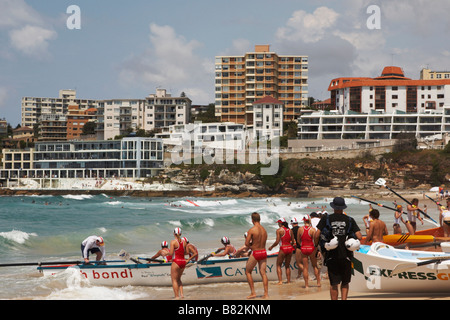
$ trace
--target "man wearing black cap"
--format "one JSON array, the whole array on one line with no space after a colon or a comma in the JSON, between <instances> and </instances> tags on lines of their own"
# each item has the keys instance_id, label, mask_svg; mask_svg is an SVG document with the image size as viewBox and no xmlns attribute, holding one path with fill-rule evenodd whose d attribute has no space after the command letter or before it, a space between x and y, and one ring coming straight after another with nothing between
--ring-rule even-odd
<instances>
[{"instance_id":1,"label":"man wearing black cap","mask_svg":"<svg viewBox=\"0 0 450 320\"><path fill-rule=\"evenodd\" d=\"M348 216L343 210L347 208L344 198L337 197L329 204L334 210L334 214L324 216L317 226L318 231L314 235L315 244L318 245L321 233L326 233L331 232L331 237L337 237L337 245L334 249L332 246L329 250L324 252L324 261L328 269L330 284L330 295L332 300L337 300L339 295L338 285L341 284L341 299L346 300L348 295L349 285L351 278L351 259L354 253L346 249L345 242L348 237L355 237L360 240L363 239L360 230L354 219Z\"/></svg>"}]
</instances>

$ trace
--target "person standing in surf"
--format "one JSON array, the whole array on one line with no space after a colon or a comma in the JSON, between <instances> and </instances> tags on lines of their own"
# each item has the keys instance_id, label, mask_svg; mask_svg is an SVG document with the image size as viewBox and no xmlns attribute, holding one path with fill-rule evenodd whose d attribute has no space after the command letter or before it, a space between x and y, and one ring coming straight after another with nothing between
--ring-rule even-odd
<instances>
[{"instance_id":1,"label":"person standing in surf","mask_svg":"<svg viewBox=\"0 0 450 320\"><path fill-rule=\"evenodd\" d=\"M173 290L175 295L175 299L184 298L183 291L183 285L181 279L183 273L186 266L187 262L185 258L186 244L181 238L182 233L181 228L174 228L174 235L175 239L171 241L169 255L173 256L171 268L171 275Z\"/></svg>"},{"instance_id":2,"label":"person standing in surf","mask_svg":"<svg viewBox=\"0 0 450 320\"><path fill-rule=\"evenodd\" d=\"M278 283L280 286L282 283L282 265L284 261L286 273L287 283L290 283L291 278L291 274L290 263L294 249L293 245L295 241L292 230L290 230L286 221L284 218L280 218L277 222L280 228L276 232L276 241L270 246L268 250L270 251L281 242L280 250L279 251L277 261L277 273L279 282Z\"/></svg>"},{"instance_id":3,"label":"person standing in surf","mask_svg":"<svg viewBox=\"0 0 450 320\"><path fill-rule=\"evenodd\" d=\"M246 238L245 245L251 249L252 253L249 258L246 265L246 275L248 283L250 287L251 294L246 299L251 299L256 298L256 295L254 285L254 281L252 277L252 273L257 263L258 265L259 272L263 281L264 293L264 298L269 298L268 291L268 278L266 274L267 256L266 247L267 237L267 233L264 227L260 223L260 216L257 212L253 212L251 216L252 222L254 226L249 230Z\"/></svg>"}]
</instances>

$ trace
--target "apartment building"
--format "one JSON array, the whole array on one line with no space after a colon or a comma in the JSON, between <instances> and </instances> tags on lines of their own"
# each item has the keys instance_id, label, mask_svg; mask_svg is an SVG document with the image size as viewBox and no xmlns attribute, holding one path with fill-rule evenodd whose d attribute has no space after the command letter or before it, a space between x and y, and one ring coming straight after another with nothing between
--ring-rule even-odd
<instances>
[{"instance_id":1,"label":"apartment building","mask_svg":"<svg viewBox=\"0 0 450 320\"><path fill-rule=\"evenodd\" d=\"M282 102L270 96L267 96L253 103L254 119L253 133L253 137L262 137L268 140L272 140L273 138L283 136L283 109L284 107Z\"/></svg>"},{"instance_id":2,"label":"apartment building","mask_svg":"<svg viewBox=\"0 0 450 320\"><path fill-rule=\"evenodd\" d=\"M372 111L369 113L359 113L347 111L343 114L334 111L318 111L303 115L299 118L298 131L298 137L305 140L336 139L370 139L374 140L383 139L396 139L400 134L407 133L413 134L418 138L422 138L444 134L450 132L450 105L439 111L431 111L415 113L409 113L398 111L391 113L387 113Z\"/></svg>"},{"instance_id":3,"label":"apartment building","mask_svg":"<svg viewBox=\"0 0 450 320\"><path fill-rule=\"evenodd\" d=\"M144 108L145 101L141 99L114 99L112 100L103 100L99 101L98 112L97 135L97 140L105 140L114 139L115 136L124 135L130 128L134 130L142 128L141 123L142 117L141 115Z\"/></svg>"},{"instance_id":4,"label":"apartment building","mask_svg":"<svg viewBox=\"0 0 450 320\"><path fill-rule=\"evenodd\" d=\"M143 129L147 132L177 124L186 124L190 122L191 101L187 96L174 97L167 93L165 89L157 89L156 94L151 94L145 99L125 99L103 100L99 102L98 115L98 139L114 139L115 136L125 134L131 128L134 130Z\"/></svg>"},{"instance_id":5,"label":"apartment building","mask_svg":"<svg viewBox=\"0 0 450 320\"><path fill-rule=\"evenodd\" d=\"M316 112L302 115L299 121L299 138L304 139L396 139L400 133L413 133L418 138L443 134L450 131L450 79L418 80L413 80L405 76L401 68L394 66L384 67L381 77L371 78L364 77L338 78L332 80L329 87L331 98L331 112Z\"/></svg>"},{"instance_id":6,"label":"apartment building","mask_svg":"<svg viewBox=\"0 0 450 320\"><path fill-rule=\"evenodd\" d=\"M420 75L420 79L423 80L431 80L446 79L450 79L450 71L433 71L430 69L425 68L421 70Z\"/></svg>"},{"instance_id":7,"label":"apartment building","mask_svg":"<svg viewBox=\"0 0 450 320\"><path fill-rule=\"evenodd\" d=\"M64 115L68 113L69 105L78 105L81 110L86 110L93 107L96 108L98 105L98 101L89 99L77 99L75 90L59 90L59 98L37 97L23 97L21 104L21 127L25 126L33 128L34 125L38 123L41 116L54 115Z\"/></svg>"},{"instance_id":8,"label":"apartment building","mask_svg":"<svg viewBox=\"0 0 450 320\"><path fill-rule=\"evenodd\" d=\"M85 110L80 110L79 106L73 105L68 107L67 122L67 140L73 140L80 139L83 132L83 128L85 124L91 121L96 123L97 117L97 108L92 108Z\"/></svg>"},{"instance_id":9,"label":"apartment building","mask_svg":"<svg viewBox=\"0 0 450 320\"><path fill-rule=\"evenodd\" d=\"M330 84L329 89L331 96L331 109L343 113L348 110L361 113L369 113L372 111L376 111L388 113L393 113L397 111L410 113L423 112L430 110L442 111L445 104L450 106L450 79L426 80L413 80L405 76L401 68L393 66L389 66L384 68L380 77L373 78L359 77L346 77L333 79Z\"/></svg>"},{"instance_id":10,"label":"apartment building","mask_svg":"<svg viewBox=\"0 0 450 320\"><path fill-rule=\"evenodd\" d=\"M204 148L228 149L239 150L244 149L247 141L247 133L243 124L225 123L219 122L221 123L199 123L179 125L172 125L162 131L162 133L156 134L156 137L163 140L165 146L180 146L187 143L192 147L197 147L201 153Z\"/></svg>"},{"instance_id":11,"label":"apartment building","mask_svg":"<svg viewBox=\"0 0 450 320\"><path fill-rule=\"evenodd\" d=\"M271 51L269 45L255 45L255 52L248 52L241 56L217 56L215 60L215 94L216 116L220 117L222 122L231 122L253 126L254 120L253 103L266 96L270 96L281 101L284 106L283 121L287 122L298 119L301 109L308 104L308 57L303 55L280 55Z\"/></svg>"},{"instance_id":12,"label":"apartment building","mask_svg":"<svg viewBox=\"0 0 450 320\"><path fill-rule=\"evenodd\" d=\"M192 101L183 93L178 97L172 97L172 95L167 93L166 89L157 89L155 94L150 94L145 100L145 109L144 107L142 118L143 129L150 131L167 127L174 125L182 125L190 123Z\"/></svg>"}]
</instances>

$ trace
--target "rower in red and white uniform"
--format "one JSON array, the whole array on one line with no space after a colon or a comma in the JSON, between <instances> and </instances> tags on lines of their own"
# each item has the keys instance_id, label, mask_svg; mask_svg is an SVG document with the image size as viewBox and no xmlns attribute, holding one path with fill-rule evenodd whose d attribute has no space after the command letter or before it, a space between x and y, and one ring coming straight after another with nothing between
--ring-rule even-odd
<instances>
[{"instance_id":1,"label":"rower in red and white uniform","mask_svg":"<svg viewBox=\"0 0 450 320\"><path fill-rule=\"evenodd\" d=\"M224 248L220 248L214 253L211 254L214 256L219 257L223 257L227 255L230 257L235 255L237 250L236 249L231 243L229 238L225 236L221 238L221 242L224 246ZM219 252L221 253L216 253Z\"/></svg>"}]
</instances>

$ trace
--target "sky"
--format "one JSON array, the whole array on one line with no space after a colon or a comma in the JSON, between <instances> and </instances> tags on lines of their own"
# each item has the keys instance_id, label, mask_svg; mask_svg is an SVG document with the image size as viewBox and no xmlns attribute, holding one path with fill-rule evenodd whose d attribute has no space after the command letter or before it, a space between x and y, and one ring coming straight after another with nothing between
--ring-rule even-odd
<instances>
[{"instance_id":1,"label":"sky","mask_svg":"<svg viewBox=\"0 0 450 320\"><path fill-rule=\"evenodd\" d=\"M134 0L130 1L104 0L0 0L0 118L4 118L14 127L21 122L21 97L57 97L60 89L76 89L78 99L142 99L160 88L164 88L175 97L184 91L194 104L214 104L214 64L216 55L241 55L254 50L254 45L269 44L278 55L309 55L309 96L322 100L329 98L328 86L331 80L338 77L375 77L380 75L384 66L394 65L402 67L407 77L418 80L421 68L428 67L433 70L450 70L450 1L444 0L232 0L225 1L207 0ZM68 22L78 22L80 29L68 28ZM72 5L79 7L79 15L67 10ZM380 10L368 10L374 6Z\"/></svg>"}]
</instances>

